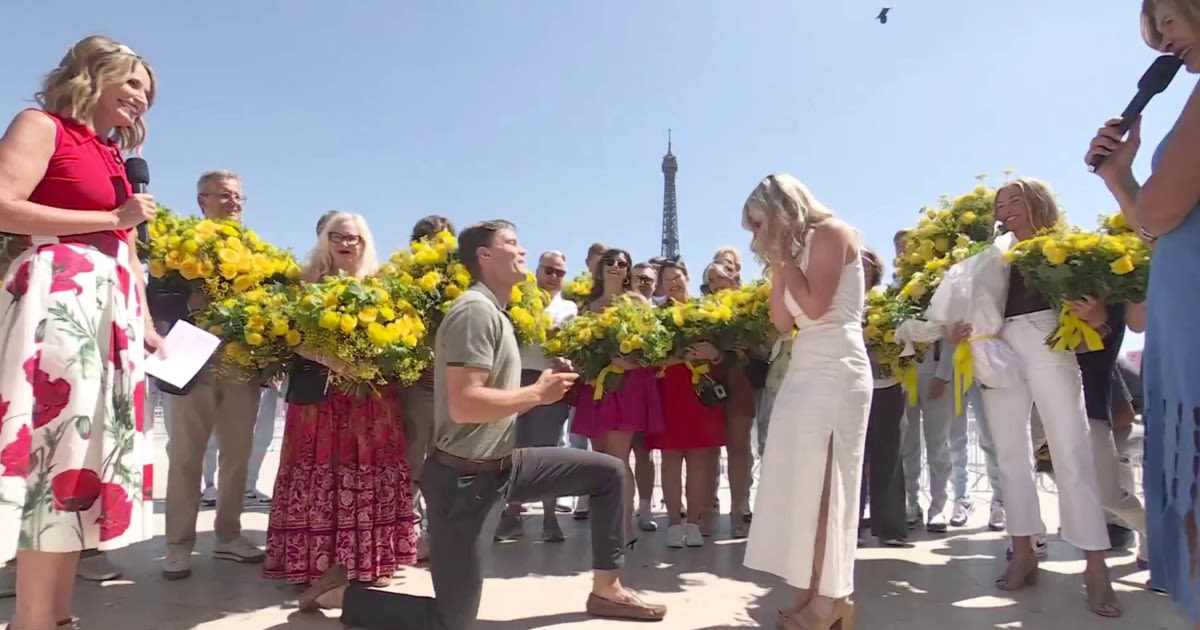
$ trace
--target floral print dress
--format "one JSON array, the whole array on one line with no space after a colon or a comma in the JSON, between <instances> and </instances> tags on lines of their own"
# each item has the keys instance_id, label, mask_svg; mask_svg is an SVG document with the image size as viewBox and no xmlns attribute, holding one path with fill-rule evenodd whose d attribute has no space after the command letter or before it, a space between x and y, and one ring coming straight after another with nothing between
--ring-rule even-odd
<instances>
[{"instance_id":1,"label":"floral print dress","mask_svg":"<svg viewBox=\"0 0 1200 630\"><path fill-rule=\"evenodd\" d=\"M71 552L89 548L114 549L147 539L152 535L151 464L153 454L144 417L143 313L130 264L126 231L60 237L37 236L10 267L0 294L0 561L13 558L17 550ZM29 199L57 207L108 210L117 207L130 192L117 148L77 123L51 116L58 127L56 148L44 178Z\"/></svg>"}]
</instances>

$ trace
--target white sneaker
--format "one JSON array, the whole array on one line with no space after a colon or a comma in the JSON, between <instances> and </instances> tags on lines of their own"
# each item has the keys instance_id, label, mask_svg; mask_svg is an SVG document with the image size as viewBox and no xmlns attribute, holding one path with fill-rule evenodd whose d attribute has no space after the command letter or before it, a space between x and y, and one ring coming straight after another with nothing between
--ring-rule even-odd
<instances>
[{"instance_id":1,"label":"white sneaker","mask_svg":"<svg viewBox=\"0 0 1200 630\"><path fill-rule=\"evenodd\" d=\"M926 524L926 531L933 533L944 533L948 530L944 507L937 509L931 506L927 523Z\"/></svg>"},{"instance_id":2,"label":"white sneaker","mask_svg":"<svg viewBox=\"0 0 1200 630\"><path fill-rule=\"evenodd\" d=\"M685 545L685 527L680 523L679 525L670 525L667 530L666 537L666 543L669 548L682 549Z\"/></svg>"},{"instance_id":3,"label":"white sneaker","mask_svg":"<svg viewBox=\"0 0 1200 630\"><path fill-rule=\"evenodd\" d=\"M206 507L214 507L217 503L217 491L215 486L209 486L204 489L200 502L201 506Z\"/></svg>"},{"instance_id":4,"label":"white sneaker","mask_svg":"<svg viewBox=\"0 0 1200 630\"><path fill-rule=\"evenodd\" d=\"M694 523L686 523L684 526L684 541L687 547L697 548L705 545L703 534L699 525Z\"/></svg>"},{"instance_id":5,"label":"white sneaker","mask_svg":"<svg viewBox=\"0 0 1200 630\"><path fill-rule=\"evenodd\" d=\"M975 507L973 502L969 499L961 499L955 502L950 521L950 525L954 527L962 527L966 525L974 511Z\"/></svg>"},{"instance_id":6,"label":"white sneaker","mask_svg":"<svg viewBox=\"0 0 1200 630\"><path fill-rule=\"evenodd\" d=\"M214 547L213 553L215 558L244 563L259 563L264 560L265 552L260 548L256 546L243 536L239 536L229 542L218 542Z\"/></svg>"},{"instance_id":7,"label":"white sneaker","mask_svg":"<svg viewBox=\"0 0 1200 630\"><path fill-rule=\"evenodd\" d=\"M993 531L1003 531L1006 527L1006 512L1003 504L993 503L991 507L988 525L989 529Z\"/></svg>"},{"instance_id":8,"label":"white sneaker","mask_svg":"<svg viewBox=\"0 0 1200 630\"><path fill-rule=\"evenodd\" d=\"M78 564L77 571L77 577L90 581L99 582L116 579L121 576L121 570L115 566L109 561L103 552L93 556L81 558Z\"/></svg>"},{"instance_id":9,"label":"white sneaker","mask_svg":"<svg viewBox=\"0 0 1200 630\"><path fill-rule=\"evenodd\" d=\"M162 562L162 574L165 579L170 580L178 580L188 578L191 574L191 568L190 563L191 555L191 551L181 547L169 547L165 557Z\"/></svg>"},{"instance_id":10,"label":"white sneaker","mask_svg":"<svg viewBox=\"0 0 1200 630\"><path fill-rule=\"evenodd\" d=\"M15 597L16 589L16 571L15 564L11 562L4 565L0 570L0 598L4 598Z\"/></svg>"},{"instance_id":11,"label":"white sneaker","mask_svg":"<svg viewBox=\"0 0 1200 630\"><path fill-rule=\"evenodd\" d=\"M644 512L639 511L637 521L637 525L640 530L646 532L654 532L658 530L658 524L654 521L651 513L648 510Z\"/></svg>"},{"instance_id":12,"label":"white sneaker","mask_svg":"<svg viewBox=\"0 0 1200 630\"><path fill-rule=\"evenodd\" d=\"M246 491L244 495L244 501L246 505L267 505L271 504L272 500L271 496L260 493L256 490L252 489Z\"/></svg>"}]
</instances>

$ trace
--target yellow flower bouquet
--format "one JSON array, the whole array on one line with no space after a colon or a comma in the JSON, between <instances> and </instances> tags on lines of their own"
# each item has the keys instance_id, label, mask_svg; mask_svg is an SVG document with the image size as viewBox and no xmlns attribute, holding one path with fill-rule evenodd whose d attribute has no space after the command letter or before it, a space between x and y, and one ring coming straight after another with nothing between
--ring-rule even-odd
<instances>
[{"instance_id":1,"label":"yellow flower bouquet","mask_svg":"<svg viewBox=\"0 0 1200 630\"><path fill-rule=\"evenodd\" d=\"M201 288L211 302L251 290L272 279L295 279L299 274L299 266L292 254L260 240L256 233L238 222L227 220L218 221L193 217L179 217L164 208L148 226L150 242L146 250L150 276L170 284Z\"/></svg>"},{"instance_id":2,"label":"yellow flower bouquet","mask_svg":"<svg viewBox=\"0 0 1200 630\"><path fill-rule=\"evenodd\" d=\"M548 333L553 324L550 315L545 311L549 304L549 295L538 286L535 276L530 273L525 280L513 287L507 311L512 322L519 344L523 346L540 346L546 343Z\"/></svg>"},{"instance_id":3,"label":"yellow flower bouquet","mask_svg":"<svg viewBox=\"0 0 1200 630\"><path fill-rule=\"evenodd\" d=\"M196 315L196 324L224 340L217 371L236 379L257 375L266 381L281 374L287 361L302 338L294 323L295 309L299 285L279 283L257 288L210 303Z\"/></svg>"},{"instance_id":4,"label":"yellow flower bouquet","mask_svg":"<svg viewBox=\"0 0 1200 630\"><path fill-rule=\"evenodd\" d=\"M451 303L467 289L471 281L469 273L458 257L458 242L456 236L448 230L443 230L435 235L412 242L409 248L393 254L381 272L381 276L392 278L407 287L416 287L416 291L409 292L411 303L423 316L430 329L430 339Z\"/></svg>"},{"instance_id":5,"label":"yellow flower bouquet","mask_svg":"<svg viewBox=\"0 0 1200 630\"><path fill-rule=\"evenodd\" d=\"M895 262L897 277L906 283L915 273L931 271L927 268L931 262L951 256L954 249L968 248L974 243L991 241L994 220L992 207L996 191L980 183L970 192L952 199L942 196L938 208L924 208L917 224L909 233L903 250Z\"/></svg>"},{"instance_id":6,"label":"yellow flower bouquet","mask_svg":"<svg viewBox=\"0 0 1200 630\"><path fill-rule=\"evenodd\" d=\"M904 357L905 343L897 339L896 332L899 326L906 321L921 318L921 309L912 302L901 297L898 290L875 288L868 293L864 310L863 327L864 339L879 379L899 379L908 393L910 405L915 405L917 396L916 369L928 348L928 344L920 343L914 344L916 352Z\"/></svg>"},{"instance_id":7,"label":"yellow flower bouquet","mask_svg":"<svg viewBox=\"0 0 1200 630\"><path fill-rule=\"evenodd\" d=\"M593 279L591 273L585 270L565 285L563 289L563 297L574 302L581 308L585 307L588 304L593 287Z\"/></svg>"},{"instance_id":8,"label":"yellow flower bouquet","mask_svg":"<svg viewBox=\"0 0 1200 630\"><path fill-rule=\"evenodd\" d=\"M1133 230L1126 220L1122 213L1118 211L1117 213L1109 215L1100 215L1099 218L1100 227L1098 233L1114 236L1118 236L1128 234L1134 234Z\"/></svg>"},{"instance_id":9,"label":"yellow flower bouquet","mask_svg":"<svg viewBox=\"0 0 1200 630\"><path fill-rule=\"evenodd\" d=\"M1099 334L1073 313L1063 302L1092 296L1106 303L1145 301L1151 253L1140 238L1128 231L1116 234L1105 233L1107 226L1099 232L1084 232L1076 230L1048 231L1016 244L1006 255L1007 259L1019 269L1027 285L1050 299L1052 305L1060 309L1060 326L1047 341L1055 350L1073 350L1081 345L1089 350L1099 350L1104 346Z\"/></svg>"},{"instance_id":10,"label":"yellow flower bouquet","mask_svg":"<svg viewBox=\"0 0 1200 630\"><path fill-rule=\"evenodd\" d=\"M763 280L734 289L729 289L695 298L683 304L673 304L660 310L664 323L675 336L675 352L680 355L693 343L708 342L721 351L744 349L765 342L770 322L769 316L770 284Z\"/></svg>"},{"instance_id":11,"label":"yellow flower bouquet","mask_svg":"<svg viewBox=\"0 0 1200 630\"><path fill-rule=\"evenodd\" d=\"M304 349L319 356L333 358L349 367L349 371L332 378L350 386L372 386L394 381L406 386L416 381L431 359L429 348L425 342L426 326L419 311L409 299L416 292L390 278L335 276L321 282L306 285L297 305L295 315L295 326L301 337Z\"/></svg>"},{"instance_id":12,"label":"yellow flower bouquet","mask_svg":"<svg viewBox=\"0 0 1200 630\"><path fill-rule=\"evenodd\" d=\"M595 389L594 400L600 400L606 390L611 391L619 387L622 369L611 362L614 357L621 357L629 361L649 366L664 364L671 355L674 347L674 333L663 322L658 309L650 304L627 297L618 299L601 313L584 313L570 321L544 345L548 355L566 358L571 361L584 379L592 384Z\"/></svg>"}]
</instances>

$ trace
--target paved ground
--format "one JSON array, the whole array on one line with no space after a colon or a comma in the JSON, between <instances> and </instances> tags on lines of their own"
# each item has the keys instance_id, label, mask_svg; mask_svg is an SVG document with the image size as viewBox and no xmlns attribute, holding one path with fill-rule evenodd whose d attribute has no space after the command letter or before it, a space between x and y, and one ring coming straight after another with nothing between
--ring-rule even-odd
<instances>
[{"instance_id":1,"label":"paved ground","mask_svg":"<svg viewBox=\"0 0 1200 630\"><path fill-rule=\"evenodd\" d=\"M998 593L991 583L1002 567L1003 542L983 526L986 516L980 508L968 529L937 537L920 534L916 549L900 550L870 547L860 550L858 565L858 629L921 630L947 628L983 629L992 628L1155 630L1191 629L1164 597L1142 589L1147 574L1135 573L1131 554L1114 555L1113 562L1126 615L1122 620L1103 620L1086 612L1078 573L1083 569L1079 554L1063 543L1051 542L1051 560L1043 564L1043 577L1037 589L1011 594ZM192 579L167 583L158 574L162 537L110 555L127 572L123 579L98 585L79 582L76 611L87 630L257 630L261 629L338 630L343 626L333 617L300 614L294 609L296 594L292 587L262 580L256 568L211 559L213 510L205 509L200 518L201 535ZM749 627L773 627L776 610L786 604L788 595L772 580L742 568L743 543L722 538L700 550L670 550L664 547L661 533L647 536L629 558L628 583L672 607L667 620L655 628L706 630ZM528 540L496 546L482 601L480 630L631 628L646 626L590 619L580 612L589 586L587 530L584 524L560 517L569 540L557 546ZM432 592L426 570L413 568L391 589L428 594ZM266 509L249 510L243 522L250 537L261 543L267 523ZM269 491L278 459L275 452L268 454L261 486ZM1058 529L1053 495L1045 494L1043 503L1048 527ZM10 619L13 599L0 601L0 620ZM526 526L531 538L539 530L536 519ZM159 501L158 532L162 533L162 505ZM158 466L165 466L165 455L160 451ZM166 475L155 475L161 486Z\"/></svg>"}]
</instances>

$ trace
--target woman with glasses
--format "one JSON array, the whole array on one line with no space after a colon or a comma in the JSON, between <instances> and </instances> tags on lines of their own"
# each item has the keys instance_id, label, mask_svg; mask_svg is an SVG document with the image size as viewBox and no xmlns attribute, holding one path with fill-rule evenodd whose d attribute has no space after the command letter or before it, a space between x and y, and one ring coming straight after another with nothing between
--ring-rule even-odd
<instances>
[{"instance_id":1,"label":"woman with glasses","mask_svg":"<svg viewBox=\"0 0 1200 630\"><path fill-rule=\"evenodd\" d=\"M655 368L643 366L620 357L613 357L613 364L622 370L620 387L614 391L605 391L600 400L594 400L594 390L591 384L586 384L580 389L571 433L590 438L593 450L615 456L627 465L634 446L635 434L646 434L647 439L663 430L664 420L660 401ZM644 301L645 297L633 290L631 256L623 250L609 249L599 259L591 270L594 283L585 312L601 312L617 298L626 297ZM627 515L633 516L634 478L632 471L627 471L626 504ZM631 524L629 531L631 536L635 529Z\"/></svg>"},{"instance_id":2,"label":"woman with glasses","mask_svg":"<svg viewBox=\"0 0 1200 630\"><path fill-rule=\"evenodd\" d=\"M315 404L289 404L268 528L263 575L269 579L280 579L296 585L308 585L335 564L348 567L350 580L377 586L386 586L399 568L416 562L417 538L405 434L395 389L388 387L379 392L356 395L331 387L325 397ZM328 217L302 277L305 282L317 282L328 276L341 274L364 277L377 273L379 266L369 228L361 215L340 212ZM299 353L338 372L346 367L337 359L315 355L301 346Z\"/></svg>"}]
</instances>

